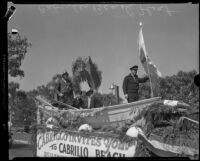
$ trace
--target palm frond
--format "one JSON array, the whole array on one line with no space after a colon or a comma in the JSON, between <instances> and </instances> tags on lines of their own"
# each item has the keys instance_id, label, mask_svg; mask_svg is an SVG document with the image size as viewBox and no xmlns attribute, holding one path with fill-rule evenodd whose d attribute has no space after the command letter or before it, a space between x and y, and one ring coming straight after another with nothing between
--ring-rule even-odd
<instances>
[{"instance_id":1,"label":"palm frond","mask_svg":"<svg viewBox=\"0 0 200 161\"><path fill-rule=\"evenodd\" d=\"M96 64L92 62L91 58L90 57L86 58L82 58L80 57L73 63L72 67L73 79L74 86L77 90L80 89L80 83L83 82L87 82L90 88L97 91L101 84L101 79L102 79L101 75L101 71L99 71Z\"/></svg>"},{"instance_id":2,"label":"palm frond","mask_svg":"<svg viewBox=\"0 0 200 161\"><path fill-rule=\"evenodd\" d=\"M91 89L92 88L94 90L98 90L99 86L100 88L102 78L101 75L101 71L99 71L96 64L92 62L90 55L88 58L86 69L87 72L88 70L89 76L88 83Z\"/></svg>"}]
</instances>

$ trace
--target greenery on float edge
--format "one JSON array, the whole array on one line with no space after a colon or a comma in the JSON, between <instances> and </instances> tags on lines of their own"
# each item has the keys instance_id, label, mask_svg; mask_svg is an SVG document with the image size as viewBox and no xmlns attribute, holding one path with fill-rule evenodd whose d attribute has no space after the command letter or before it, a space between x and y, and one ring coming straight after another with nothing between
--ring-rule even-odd
<instances>
[{"instance_id":1,"label":"greenery on float edge","mask_svg":"<svg viewBox=\"0 0 200 161\"><path fill-rule=\"evenodd\" d=\"M186 116L187 118L188 111L184 112L179 112L177 109L178 107L175 108L170 106L162 105L160 103L156 103L151 105L152 107L149 108L145 111L144 116L146 120L147 124L145 125L146 127L146 134L149 133L147 134L153 133L159 136L161 136L161 138L163 142L171 145L186 146L192 148L199 149L199 129L200 128L196 129L193 127L189 127L183 130L180 126L179 127L178 121L181 116Z\"/></svg>"}]
</instances>

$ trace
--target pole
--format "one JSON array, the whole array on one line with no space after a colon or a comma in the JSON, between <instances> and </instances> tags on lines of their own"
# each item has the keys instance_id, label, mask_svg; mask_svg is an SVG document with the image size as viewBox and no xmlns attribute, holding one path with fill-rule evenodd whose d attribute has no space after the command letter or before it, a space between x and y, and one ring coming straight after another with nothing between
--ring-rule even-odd
<instances>
[{"instance_id":1,"label":"pole","mask_svg":"<svg viewBox=\"0 0 200 161\"><path fill-rule=\"evenodd\" d=\"M117 102L118 105L119 103L119 86L115 85L115 95Z\"/></svg>"}]
</instances>

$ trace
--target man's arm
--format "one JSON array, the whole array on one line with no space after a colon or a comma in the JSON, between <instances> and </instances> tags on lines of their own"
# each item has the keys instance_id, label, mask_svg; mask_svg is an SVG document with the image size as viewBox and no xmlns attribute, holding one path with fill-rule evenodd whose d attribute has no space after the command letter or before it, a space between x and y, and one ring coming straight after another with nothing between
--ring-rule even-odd
<instances>
[{"instance_id":1,"label":"man's arm","mask_svg":"<svg viewBox=\"0 0 200 161\"><path fill-rule=\"evenodd\" d=\"M56 93L57 94L61 97L63 96L63 93L60 92L56 89L54 90Z\"/></svg>"},{"instance_id":2,"label":"man's arm","mask_svg":"<svg viewBox=\"0 0 200 161\"><path fill-rule=\"evenodd\" d=\"M127 90L128 86L128 77L126 76L123 81L123 92L125 96L128 92Z\"/></svg>"},{"instance_id":3,"label":"man's arm","mask_svg":"<svg viewBox=\"0 0 200 161\"><path fill-rule=\"evenodd\" d=\"M123 84L123 90L125 99L128 100L128 78L127 75L124 79Z\"/></svg>"},{"instance_id":4,"label":"man's arm","mask_svg":"<svg viewBox=\"0 0 200 161\"><path fill-rule=\"evenodd\" d=\"M145 83L149 78L150 77L146 76L143 78L138 78L139 83Z\"/></svg>"}]
</instances>

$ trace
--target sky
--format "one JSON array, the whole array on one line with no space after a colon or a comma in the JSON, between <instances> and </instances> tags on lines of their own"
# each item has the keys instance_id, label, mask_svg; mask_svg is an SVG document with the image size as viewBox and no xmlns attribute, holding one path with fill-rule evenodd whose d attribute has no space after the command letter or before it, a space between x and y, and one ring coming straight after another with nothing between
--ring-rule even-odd
<instances>
[{"instance_id":1,"label":"sky","mask_svg":"<svg viewBox=\"0 0 200 161\"><path fill-rule=\"evenodd\" d=\"M99 91L103 93L110 93L110 88L112 82L119 86L119 93L123 98L122 85L124 77L130 73L129 68L134 65L139 65L138 76L143 77L145 73L140 62L137 43L139 31L139 23L142 22L143 26L143 34L147 53L150 58L164 77L173 75L180 71L190 71L194 69L199 73L199 5L187 3L183 4L127 4L119 5L111 4L105 5L101 4L97 5L92 4L82 5L15 5L16 9L15 13L8 23L8 33L14 28L18 30L20 35L27 37L32 46L28 51L25 58L22 63L21 69L25 71L25 77L21 79L17 78L9 78L9 81L16 81L20 83L20 89L27 91L34 89L38 86L45 84L50 81L54 74L63 73L66 69L71 76L72 74L72 63L79 57L86 57L91 56L92 61L98 65L98 69L102 71L102 82Z\"/></svg>"}]
</instances>

